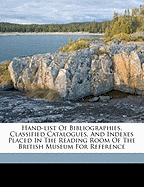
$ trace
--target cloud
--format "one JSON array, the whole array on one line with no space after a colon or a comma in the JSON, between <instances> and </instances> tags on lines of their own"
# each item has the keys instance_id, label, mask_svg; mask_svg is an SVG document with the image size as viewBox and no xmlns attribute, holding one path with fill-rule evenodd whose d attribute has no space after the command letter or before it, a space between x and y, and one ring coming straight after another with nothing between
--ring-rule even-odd
<instances>
[{"instance_id":1,"label":"cloud","mask_svg":"<svg viewBox=\"0 0 144 187\"><path fill-rule=\"evenodd\" d=\"M134 1L128 0L84 0L31 0L33 1L27 0L1 0L0 3L0 22L4 22L25 23L37 23L41 24L48 23L46 24L53 23L62 23L77 22L96 21L111 20L113 16L114 11L118 12L119 13L123 13L125 8L126 9L130 9L134 7L139 7L141 3L142 5L144 1L138 0L132 0Z\"/></svg>"}]
</instances>

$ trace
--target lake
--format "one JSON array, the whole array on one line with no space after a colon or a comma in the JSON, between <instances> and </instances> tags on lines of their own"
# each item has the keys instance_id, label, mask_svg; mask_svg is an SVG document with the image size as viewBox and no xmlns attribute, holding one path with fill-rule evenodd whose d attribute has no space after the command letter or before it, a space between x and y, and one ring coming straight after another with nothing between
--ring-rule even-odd
<instances>
[{"instance_id":1,"label":"lake","mask_svg":"<svg viewBox=\"0 0 144 187\"><path fill-rule=\"evenodd\" d=\"M48 34L50 35L29 35L9 36L0 36L0 62L5 61L11 60L15 57L31 55L48 53L50 52L51 53L55 52L62 46L68 44L68 43L70 36L73 40L77 40L79 37L88 38L86 37L93 38L99 38L102 36L98 35L52 35Z\"/></svg>"},{"instance_id":2,"label":"lake","mask_svg":"<svg viewBox=\"0 0 144 187\"><path fill-rule=\"evenodd\" d=\"M99 38L102 36L98 35L22 35L18 36L1 36L0 39L0 62L5 61L11 60L15 57L31 55L49 53L53 53L57 51L61 46L68 44L68 43L70 36L73 40L77 40L79 37L88 38L86 37L93 38Z\"/></svg>"}]
</instances>

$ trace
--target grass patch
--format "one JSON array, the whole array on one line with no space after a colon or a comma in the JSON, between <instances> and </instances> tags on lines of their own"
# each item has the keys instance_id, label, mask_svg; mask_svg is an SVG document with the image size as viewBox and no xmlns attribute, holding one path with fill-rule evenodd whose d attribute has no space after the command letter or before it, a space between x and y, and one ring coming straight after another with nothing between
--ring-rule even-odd
<instances>
[{"instance_id":1,"label":"grass patch","mask_svg":"<svg viewBox=\"0 0 144 187\"><path fill-rule=\"evenodd\" d=\"M115 35L112 37L108 37L104 39L105 44L106 43L115 39L122 41L131 42L143 42L144 40L144 36L141 35L133 36L129 34L124 33L120 33L120 34Z\"/></svg>"},{"instance_id":2,"label":"grass patch","mask_svg":"<svg viewBox=\"0 0 144 187\"><path fill-rule=\"evenodd\" d=\"M1 66L0 67L0 86L2 87L4 85L11 85L12 83L12 82L8 68L8 67L10 63L9 61L7 62Z\"/></svg>"},{"instance_id":3,"label":"grass patch","mask_svg":"<svg viewBox=\"0 0 144 187\"><path fill-rule=\"evenodd\" d=\"M65 52L76 51L80 49L89 48L90 47L89 40L90 39L84 39L80 37L77 41L72 41L72 39L69 39L69 44L65 45L67 46L63 46L58 50L61 52Z\"/></svg>"},{"instance_id":4,"label":"grass patch","mask_svg":"<svg viewBox=\"0 0 144 187\"><path fill-rule=\"evenodd\" d=\"M26 94L28 97L35 98L39 98L44 99L49 101L60 100L61 100L61 98L57 92L53 90L47 88L46 90L44 87L44 89L37 87L33 88L35 89L26 92Z\"/></svg>"}]
</instances>

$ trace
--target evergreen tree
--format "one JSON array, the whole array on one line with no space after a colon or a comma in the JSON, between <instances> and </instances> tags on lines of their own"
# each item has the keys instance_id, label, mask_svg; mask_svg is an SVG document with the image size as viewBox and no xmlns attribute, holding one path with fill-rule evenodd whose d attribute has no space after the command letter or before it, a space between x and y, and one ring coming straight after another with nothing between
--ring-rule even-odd
<instances>
[{"instance_id":1,"label":"evergreen tree","mask_svg":"<svg viewBox=\"0 0 144 187\"><path fill-rule=\"evenodd\" d=\"M118 13L114 12L113 20L111 21L109 26L106 27L105 32L105 37L109 37L110 35L111 39L114 35L122 33L129 34L130 34L137 31L143 31L144 29L144 5L142 5L141 4L140 9L136 8L136 7L131 10L132 14L130 14L130 10L129 9L124 11L124 15L118 15Z\"/></svg>"},{"instance_id":2,"label":"evergreen tree","mask_svg":"<svg viewBox=\"0 0 144 187\"><path fill-rule=\"evenodd\" d=\"M119 21L116 21L113 25L110 35L112 37L114 35L121 33L121 29L119 23Z\"/></svg>"},{"instance_id":3,"label":"evergreen tree","mask_svg":"<svg viewBox=\"0 0 144 187\"><path fill-rule=\"evenodd\" d=\"M138 16L139 10L138 8L134 7L132 10L132 20L136 17Z\"/></svg>"},{"instance_id":4,"label":"evergreen tree","mask_svg":"<svg viewBox=\"0 0 144 187\"><path fill-rule=\"evenodd\" d=\"M106 26L105 33L105 37L109 37L110 35L110 29L107 27Z\"/></svg>"}]
</instances>

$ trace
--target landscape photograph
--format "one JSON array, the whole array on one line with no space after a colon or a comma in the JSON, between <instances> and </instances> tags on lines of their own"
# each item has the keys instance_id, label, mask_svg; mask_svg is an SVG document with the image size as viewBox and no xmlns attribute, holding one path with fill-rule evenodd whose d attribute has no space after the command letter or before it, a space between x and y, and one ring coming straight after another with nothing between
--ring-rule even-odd
<instances>
[{"instance_id":1,"label":"landscape photograph","mask_svg":"<svg viewBox=\"0 0 144 187\"><path fill-rule=\"evenodd\" d=\"M1 0L0 3L0 123L144 123L144 2L141 0L119 0L115 1L111 0L79 0L75 1L67 0L34 0L30 1L26 0Z\"/></svg>"}]
</instances>

